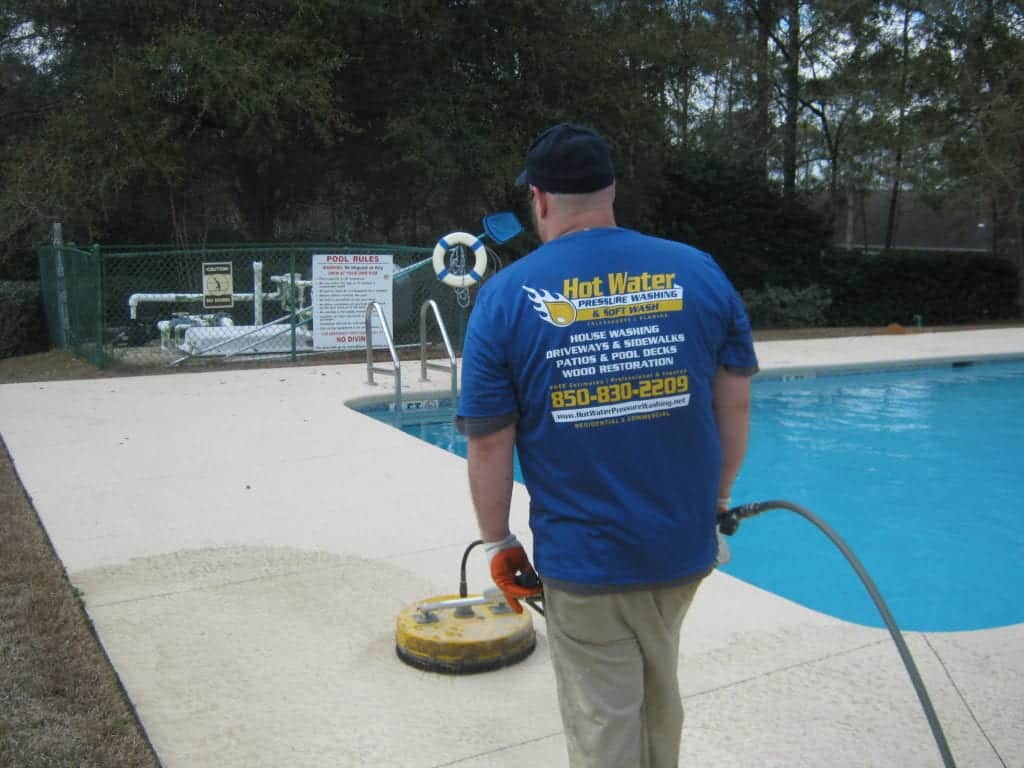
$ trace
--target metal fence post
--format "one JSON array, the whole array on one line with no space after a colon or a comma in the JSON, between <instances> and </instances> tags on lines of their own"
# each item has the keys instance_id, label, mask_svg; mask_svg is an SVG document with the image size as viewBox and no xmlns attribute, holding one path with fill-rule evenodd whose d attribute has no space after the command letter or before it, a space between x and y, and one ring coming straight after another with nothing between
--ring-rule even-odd
<instances>
[{"instance_id":1,"label":"metal fence post","mask_svg":"<svg viewBox=\"0 0 1024 768\"><path fill-rule=\"evenodd\" d=\"M297 330L296 326L297 320L296 307L299 301L297 301L295 272L296 264L295 253L293 249L290 255L289 262L289 276L291 287L290 293L291 325L291 363L297 362L297 344L296 335Z\"/></svg>"},{"instance_id":2,"label":"metal fence post","mask_svg":"<svg viewBox=\"0 0 1024 768\"><path fill-rule=\"evenodd\" d=\"M64 262L62 223L54 223L52 227L52 240L55 263L56 303L60 349L67 349L70 341L70 324L68 312Z\"/></svg>"},{"instance_id":3,"label":"metal fence post","mask_svg":"<svg viewBox=\"0 0 1024 768\"><path fill-rule=\"evenodd\" d=\"M97 368L101 370L105 367L105 355L104 342L105 320L104 285L104 274L102 250L100 244L93 244L91 251L95 261L96 301L96 322L95 363Z\"/></svg>"}]
</instances>

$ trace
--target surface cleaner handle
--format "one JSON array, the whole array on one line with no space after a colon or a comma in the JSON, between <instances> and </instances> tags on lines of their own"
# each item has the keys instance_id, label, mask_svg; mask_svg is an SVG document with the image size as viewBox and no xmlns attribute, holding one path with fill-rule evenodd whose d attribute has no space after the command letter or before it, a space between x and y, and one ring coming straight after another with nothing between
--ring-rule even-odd
<instances>
[{"instance_id":1,"label":"surface cleaner handle","mask_svg":"<svg viewBox=\"0 0 1024 768\"><path fill-rule=\"evenodd\" d=\"M500 589L496 587L488 587L481 595L474 597L456 598L423 603L417 605L417 610L423 613L446 609L456 609L463 607L485 604L495 602L504 602L505 598Z\"/></svg>"}]
</instances>

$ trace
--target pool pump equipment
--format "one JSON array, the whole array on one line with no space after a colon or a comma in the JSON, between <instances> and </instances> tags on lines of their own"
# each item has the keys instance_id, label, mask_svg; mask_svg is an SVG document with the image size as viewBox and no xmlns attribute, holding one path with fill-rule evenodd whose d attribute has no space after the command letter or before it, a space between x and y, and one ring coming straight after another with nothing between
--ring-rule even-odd
<instances>
[{"instance_id":1,"label":"pool pump equipment","mask_svg":"<svg viewBox=\"0 0 1024 768\"><path fill-rule=\"evenodd\" d=\"M453 674L463 674L489 671L514 664L528 657L535 647L535 634L530 613L515 614L497 588L485 589L481 595L469 596L466 581L466 561L473 548L482 543L478 539L468 546L462 557L459 594L435 596L407 607L398 616L396 624L396 652L401 661L422 670ZM717 519L719 533L729 536L735 534L741 521L773 509L787 509L803 517L821 530L838 548L858 575L883 619L898 650L926 716L945 768L957 768L926 688L903 636L875 584L853 552L831 527L807 509L789 501L771 500L741 505L720 513ZM530 598L523 601L543 616L540 598ZM529 583L521 575L516 578L524 586L539 586Z\"/></svg>"}]
</instances>

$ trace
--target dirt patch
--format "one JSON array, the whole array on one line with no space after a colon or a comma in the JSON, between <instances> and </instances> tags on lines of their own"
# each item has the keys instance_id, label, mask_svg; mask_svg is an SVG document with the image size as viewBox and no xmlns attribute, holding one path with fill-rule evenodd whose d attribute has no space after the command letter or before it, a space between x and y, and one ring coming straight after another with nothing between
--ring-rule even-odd
<instances>
[{"instance_id":1,"label":"dirt patch","mask_svg":"<svg viewBox=\"0 0 1024 768\"><path fill-rule=\"evenodd\" d=\"M0 360L0 384L38 381L86 379L101 377L105 373L98 370L92 365L72 357L69 353L58 349L43 353L13 357Z\"/></svg>"}]
</instances>

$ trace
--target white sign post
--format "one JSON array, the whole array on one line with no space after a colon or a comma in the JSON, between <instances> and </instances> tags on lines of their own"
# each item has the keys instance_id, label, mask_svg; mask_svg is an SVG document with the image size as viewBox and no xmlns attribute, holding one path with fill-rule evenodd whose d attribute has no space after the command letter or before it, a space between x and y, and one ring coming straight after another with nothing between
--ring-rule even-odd
<instances>
[{"instance_id":1,"label":"white sign post","mask_svg":"<svg viewBox=\"0 0 1024 768\"><path fill-rule=\"evenodd\" d=\"M389 323L393 323L392 279L393 267L393 256L389 254L314 254L312 258L313 278L313 331L314 349L366 349L365 314L369 302L377 301ZM383 333L375 312L372 321L374 347L385 346Z\"/></svg>"}]
</instances>

